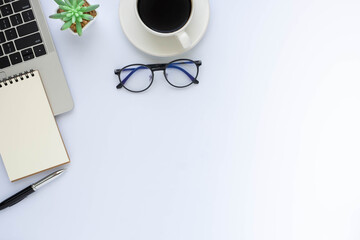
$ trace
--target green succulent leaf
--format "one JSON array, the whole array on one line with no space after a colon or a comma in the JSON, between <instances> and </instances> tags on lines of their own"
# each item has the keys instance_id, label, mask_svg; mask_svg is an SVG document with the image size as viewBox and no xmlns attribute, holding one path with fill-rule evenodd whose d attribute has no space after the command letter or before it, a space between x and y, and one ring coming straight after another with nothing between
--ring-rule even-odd
<instances>
[{"instance_id":1,"label":"green succulent leaf","mask_svg":"<svg viewBox=\"0 0 360 240\"><path fill-rule=\"evenodd\" d=\"M58 14L54 14L49 16L50 18L57 19L61 19L65 16L63 14L59 13Z\"/></svg>"},{"instance_id":2,"label":"green succulent leaf","mask_svg":"<svg viewBox=\"0 0 360 240\"><path fill-rule=\"evenodd\" d=\"M59 8L66 11L70 11L73 9L71 7L64 5L59 6Z\"/></svg>"},{"instance_id":3,"label":"green succulent leaf","mask_svg":"<svg viewBox=\"0 0 360 240\"><path fill-rule=\"evenodd\" d=\"M94 19L93 18L91 15L87 14L82 14L81 17L86 20L90 21Z\"/></svg>"},{"instance_id":4,"label":"green succulent leaf","mask_svg":"<svg viewBox=\"0 0 360 240\"><path fill-rule=\"evenodd\" d=\"M100 6L97 4L95 5L93 5L86 7L81 8L80 11L85 12L89 12L94 10L98 8Z\"/></svg>"},{"instance_id":5,"label":"green succulent leaf","mask_svg":"<svg viewBox=\"0 0 360 240\"><path fill-rule=\"evenodd\" d=\"M70 0L70 2L73 8L75 8L77 4L77 0Z\"/></svg>"},{"instance_id":6,"label":"green succulent leaf","mask_svg":"<svg viewBox=\"0 0 360 240\"><path fill-rule=\"evenodd\" d=\"M72 17L64 17L62 20L66 22L72 19Z\"/></svg>"},{"instance_id":7,"label":"green succulent leaf","mask_svg":"<svg viewBox=\"0 0 360 240\"><path fill-rule=\"evenodd\" d=\"M71 2L69 0L65 0L65 2L70 8L72 6Z\"/></svg>"},{"instance_id":8,"label":"green succulent leaf","mask_svg":"<svg viewBox=\"0 0 360 240\"><path fill-rule=\"evenodd\" d=\"M64 5L66 4L61 0L54 0L59 6Z\"/></svg>"},{"instance_id":9,"label":"green succulent leaf","mask_svg":"<svg viewBox=\"0 0 360 240\"><path fill-rule=\"evenodd\" d=\"M82 30L81 23L80 22L76 22L76 29L79 36L83 35L82 34Z\"/></svg>"},{"instance_id":10,"label":"green succulent leaf","mask_svg":"<svg viewBox=\"0 0 360 240\"><path fill-rule=\"evenodd\" d=\"M78 5L78 7L82 8L80 7L86 2L82 0L79 0Z\"/></svg>"},{"instance_id":11,"label":"green succulent leaf","mask_svg":"<svg viewBox=\"0 0 360 240\"><path fill-rule=\"evenodd\" d=\"M72 20L72 23L74 23L76 22L76 18L73 14L72 18L71 22Z\"/></svg>"},{"instance_id":12,"label":"green succulent leaf","mask_svg":"<svg viewBox=\"0 0 360 240\"><path fill-rule=\"evenodd\" d=\"M65 23L61 28L61 30L65 30L69 28L71 28L69 27L73 24L72 23L71 21L69 21L65 22Z\"/></svg>"}]
</instances>

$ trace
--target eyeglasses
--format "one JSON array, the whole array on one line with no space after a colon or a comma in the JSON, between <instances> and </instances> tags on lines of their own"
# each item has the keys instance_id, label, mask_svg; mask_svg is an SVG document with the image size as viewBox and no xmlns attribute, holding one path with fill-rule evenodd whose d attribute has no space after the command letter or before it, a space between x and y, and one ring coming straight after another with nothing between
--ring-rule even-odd
<instances>
[{"instance_id":1,"label":"eyeglasses","mask_svg":"<svg viewBox=\"0 0 360 240\"><path fill-rule=\"evenodd\" d=\"M118 75L120 83L117 85L117 89L120 89L124 87L128 91L136 93L142 92L146 90L152 85L155 71L163 71L166 81L172 86L178 88L184 88L189 86L193 84L198 84L199 82L197 79L200 67L202 63L201 61L195 61L188 59L179 59L166 64L151 64L147 65L141 64L135 64L129 65L121 69L116 69L114 74Z\"/></svg>"}]
</instances>

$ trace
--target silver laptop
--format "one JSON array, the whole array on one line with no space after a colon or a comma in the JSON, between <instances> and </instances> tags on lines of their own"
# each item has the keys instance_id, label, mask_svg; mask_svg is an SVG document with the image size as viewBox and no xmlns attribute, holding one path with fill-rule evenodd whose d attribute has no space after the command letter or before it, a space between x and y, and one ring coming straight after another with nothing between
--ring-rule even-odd
<instances>
[{"instance_id":1,"label":"silver laptop","mask_svg":"<svg viewBox=\"0 0 360 240\"><path fill-rule=\"evenodd\" d=\"M0 79L15 75L32 69L39 70L50 104L55 116L73 109L73 101L54 45L38 0L0 0Z\"/></svg>"}]
</instances>

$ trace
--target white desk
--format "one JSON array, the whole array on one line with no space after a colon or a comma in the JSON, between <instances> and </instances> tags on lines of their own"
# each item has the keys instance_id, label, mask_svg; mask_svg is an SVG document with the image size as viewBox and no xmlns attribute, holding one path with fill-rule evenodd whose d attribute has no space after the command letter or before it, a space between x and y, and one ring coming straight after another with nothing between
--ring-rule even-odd
<instances>
[{"instance_id":1,"label":"white desk","mask_svg":"<svg viewBox=\"0 0 360 240\"><path fill-rule=\"evenodd\" d=\"M134 48L122 33L118 19L118 1L100 1L99 17L81 39L59 30L61 21L48 20L75 102L75 110L57 118L59 126L72 161L65 175L19 204L0 213L0 239L9 240L28 239L72 239L193 240L248 240L359 239L360 207L359 173L360 163L360 93L360 20L358 0L296 0L210 1L212 11L208 32L200 44L184 57L203 60L199 79L201 84L182 90L172 89L158 73L152 89L143 94L132 94L123 90L116 90L117 78L112 72L116 68L136 62L147 63L166 62L173 59L161 59L145 55ZM5 198L40 178L45 173L14 183L9 183L4 168L0 167L0 200ZM52 1L42 0L45 15L53 14L55 5Z\"/></svg>"}]
</instances>

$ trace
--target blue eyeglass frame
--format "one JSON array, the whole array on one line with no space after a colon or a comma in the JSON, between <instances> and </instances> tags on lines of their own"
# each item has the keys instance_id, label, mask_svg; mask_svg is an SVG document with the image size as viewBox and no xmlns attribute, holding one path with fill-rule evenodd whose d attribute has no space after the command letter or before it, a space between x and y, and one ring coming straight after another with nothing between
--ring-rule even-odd
<instances>
[{"instance_id":1,"label":"blue eyeglass frame","mask_svg":"<svg viewBox=\"0 0 360 240\"><path fill-rule=\"evenodd\" d=\"M120 83L115 87L118 89L124 88L129 91L136 93L143 92L150 88L153 82L154 78L154 72L157 71L163 71L164 76L167 82L172 86L176 88L184 88L189 86L193 84L198 84L199 82L197 79L199 72L199 68L202 64L203 63L199 60L194 61L190 59L177 59L168 63L156 64L134 64L128 65L124 67L121 69L115 69L114 74L118 75ZM150 70L152 74L151 81L149 85L149 86L142 90L136 91L126 88L125 84L128 79L138 70L140 69L144 69L146 68ZM166 69L168 68L175 68L183 72L189 77L191 81L189 84L182 86L178 86L171 83L168 79L166 73ZM179 62L181 61L186 61L189 63L195 64L197 68L196 76L193 76L188 72L184 69L178 66L176 66L176 63L181 64L187 63L185 62ZM132 71L124 78L126 79L121 80L120 77L122 71ZM133 66L137 66L137 68L129 68Z\"/></svg>"}]
</instances>

